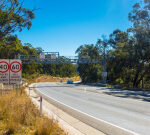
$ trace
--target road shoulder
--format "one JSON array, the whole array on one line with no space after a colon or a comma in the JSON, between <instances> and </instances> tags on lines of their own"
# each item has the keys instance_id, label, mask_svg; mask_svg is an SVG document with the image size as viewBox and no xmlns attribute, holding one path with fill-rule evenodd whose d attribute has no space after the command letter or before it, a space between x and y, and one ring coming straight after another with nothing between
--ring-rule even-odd
<instances>
[{"instance_id":1,"label":"road shoulder","mask_svg":"<svg viewBox=\"0 0 150 135\"><path fill-rule=\"evenodd\" d=\"M51 104L47 101L44 98L43 100L43 111L44 115L48 116L48 117L57 121L62 129L63 129L70 135L105 135L104 133L100 132L101 131L95 129L73 117L69 115L63 111L57 108L58 107ZM29 95L33 103L39 108L39 95L36 94L34 90L35 89L30 89L30 91L29 93L29 89L26 89L27 94ZM32 87L36 84L32 84L32 85L29 86Z\"/></svg>"}]
</instances>

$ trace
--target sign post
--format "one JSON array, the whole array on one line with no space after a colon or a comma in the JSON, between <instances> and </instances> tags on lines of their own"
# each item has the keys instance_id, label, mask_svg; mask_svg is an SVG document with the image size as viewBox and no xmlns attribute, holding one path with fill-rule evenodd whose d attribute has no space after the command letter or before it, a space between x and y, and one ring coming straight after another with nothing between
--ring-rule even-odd
<instances>
[{"instance_id":1,"label":"sign post","mask_svg":"<svg viewBox=\"0 0 150 135\"><path fill-rule=\"evenodd\" d=\"M102 75L104 79L104 84L108 83L106 82L107 78L107 72L102 72Z\"/></svg>"},{"instance_id":2,"label":"sign post","mask_svg":"<svg viewBox=\"0 0 150 135\"><path fill-rule=\"evenodd\" d=\"M107 77L107 72L102 72L102 76L105 77Z\"/></svg>"}]
</instances>

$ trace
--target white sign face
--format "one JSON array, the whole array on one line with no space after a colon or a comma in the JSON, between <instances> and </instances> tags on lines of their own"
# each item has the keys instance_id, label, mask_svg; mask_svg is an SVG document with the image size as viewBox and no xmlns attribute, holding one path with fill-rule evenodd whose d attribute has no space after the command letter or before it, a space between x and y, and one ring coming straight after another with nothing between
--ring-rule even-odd
<instances>
[{"instance_id":1,"label":"white sign face","mask_svg":"<svg viewBox=\"0 0 150 135\"><path fill-rule=\"evenodd\" d=\"M9 82L9 60L7 59L0 59L0 83L8 84Z\"/></svg>"},{"instance_id":2,"label":"white sign face","mask_svg":"<svg viewBox=\"0 0 150 135\"><path fill-rule=\"evenodd\" d=\"M51 54L51 59L56 59L56 54Z\"/></svg>"},{"instance_id":3,"label":"white sign face","mask_svg":"<svg viewBox=\"0 0 150 135\"><path fill-rule=\"evenodd\" d=\"M45 59L45 53L40 53L40 59Z\"/></svg>"},{"instance_id":4,"label":"white sign face","mask_svg":"<svg viewBox=\"0 0 150 135\"><path fill-rule=\"evenodd\" d=\"M22 65L21 60L15 59L17 60L13 59L15 60L10 60L10 84L20 84L22 80Z\"/></svg>"},{"instance_id":5,"label":"white sign face","mask_svg":"<svg viewBox=\"0 0 150 135\"><path fill-rule=\"evenodd\" d=\"M105 77L107 77L107 72L102 72L102 76Z\"/></svg>"}]
</instances>

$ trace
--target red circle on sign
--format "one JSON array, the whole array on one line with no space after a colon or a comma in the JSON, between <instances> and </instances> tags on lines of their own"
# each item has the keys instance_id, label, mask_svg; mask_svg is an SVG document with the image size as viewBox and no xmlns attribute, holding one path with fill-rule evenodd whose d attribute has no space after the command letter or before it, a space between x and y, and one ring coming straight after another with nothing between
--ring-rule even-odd
<instances>
[{"instance_id":1,"label":"red circle on sign","mask_svg":"<svg viewBox=\"0 0 150 135\"><path fill-rule=\"evenodd\" d=\"M10 70L15 73L17 73L21 71L22 67L20 62L16 61L15 61L11 63L10 66ZM15 64L13 63L17 63L21 66L20 67L18 71L15 71L11 68L12 64Z\"/></svg>"},{"instance_id":2,"label":"red circle on sign","mask_svg":"<svg viewBox=\"0 0 150 135\"><path fill-rule=\"evenodd\" d=\"M1 63L5 63L8 67L8 69L4 71L0 71L0 73L6 73L9 69L9 64L7 62L3 61L0 62Z\"/></svg>"}]
</instances>

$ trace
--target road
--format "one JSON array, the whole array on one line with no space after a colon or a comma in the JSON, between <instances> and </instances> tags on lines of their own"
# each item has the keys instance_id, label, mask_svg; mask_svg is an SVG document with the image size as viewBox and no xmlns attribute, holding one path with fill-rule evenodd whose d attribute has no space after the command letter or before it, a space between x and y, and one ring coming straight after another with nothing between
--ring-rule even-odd
<instances>
[{"instance_id":1,"label":"road","mask_svg":"<svg viewBox=\"0 0 150 135\"><path fill-rule=\"evenodd\" d=\"M99 87L85 86L73 84L50 83L39 83L35 86L37 91L41 92L49 98L64 104L65 105L78 111L98 121L101 120L116 127L131 133L131 134L150 135L150 93L146 92L145 93L138 91L138 92L123 90L107 89L109 88Z\"/></svg>"}]
</instances>

